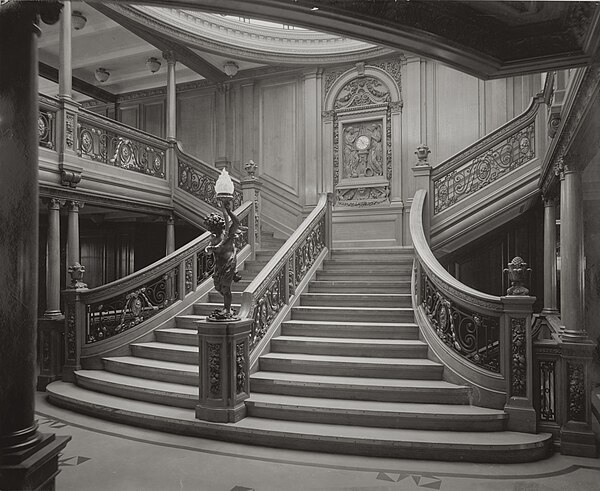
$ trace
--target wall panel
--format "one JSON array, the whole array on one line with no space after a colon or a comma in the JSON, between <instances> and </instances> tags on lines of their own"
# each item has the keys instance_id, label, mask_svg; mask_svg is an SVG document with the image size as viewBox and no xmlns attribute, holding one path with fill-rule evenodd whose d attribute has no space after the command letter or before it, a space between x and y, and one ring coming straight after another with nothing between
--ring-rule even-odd
<instances>
[{"instance_id":1,"label":"wall panel","mask_svg":"<svg viewBox=\"0 0 600 491\"><path fill-rule=\"evenodd\" d=\"M195 94L186 94L178 96L177 107L177 135L182 144L185 151L190 154L212 165L215 159L214 154L214 94Z\"/></svg>"}]
</instances>

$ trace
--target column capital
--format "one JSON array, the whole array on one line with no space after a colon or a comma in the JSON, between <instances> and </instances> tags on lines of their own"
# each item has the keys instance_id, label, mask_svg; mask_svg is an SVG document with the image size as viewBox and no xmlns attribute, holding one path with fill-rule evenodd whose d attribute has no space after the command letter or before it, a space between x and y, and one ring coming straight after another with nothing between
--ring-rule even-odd
<instances>
[{"instance_id":1,"label":"column capital","mask_svg":"<svg viewBox=\"0 0 600 491\"><path fill-rule=\"evenodd\" d=\"M168 215L170 216L166 217L166 222L170 225L174 224L175 223L175 219L173 215Z\"/></svg>"},{"instance_id":2,"label":"column capital","mask_svg":"<svg viewBox=\"0 0 600 491\"><path fill-rule=\"evenodd\" d=\"M229 92L231 88L231 84L228 82L218 82L216 86L216 92L221 95L225 95Z\"/></svg>"},{"instance_id":3,"label":"column capital","mask_svg":"<svg viewBox=\"0 0 600 491\"><path fill-rule=\"evenodd\" d=\"M163 57L169 64L173 64L177 62L177 56L175 52L171 50L168 50L168 51L161 52Z\"/></svg>"},{"instance_id":4,"label":"column capital","mask_svg":"<svg viewBox=\"0 0 600 491\"><path fill-rule=\"evenodd\" d=\"M53 210L59 210L60 208L61 207L65 205L66 201L65 199L53 197L44 197L43 199L42 197L42 202L47 205L48 209Z\"/></svg>"},{"instance_id":5,"label":"column capital","mask_svg":"<svg viewBox=\"0 0 600 491\"><path fill-rule=\"evenodd\" d=\"M84 202L77 200L69 200L67 201L66 202L66 207L67 205L69 211L72 212L77 212L82 208L85 206Z\"/></svg>"},{"instance_id":6,"label":"column capital","mask_svg":"<svg viewBox=\"0 0 600 491\"><path fill-rule=\"evenodd\" d=\"M550 192L547 193L542 195L542 199L544 207L552 207L556 206L556 204L557 198L556 193Z\"/></svg>"},{"instance_id":7,"label":"column capital","mask_svg":"<svg viewBox=\"0 0 600 491\"><path fill-rule=\"evenodd\" d=\"M564 180L566 174L580 174L581 170L576 167L573 163L565 162L564 157L561 157L556 160L554 167L554 173L560 180Z\"/></svg>"}]
</instances>

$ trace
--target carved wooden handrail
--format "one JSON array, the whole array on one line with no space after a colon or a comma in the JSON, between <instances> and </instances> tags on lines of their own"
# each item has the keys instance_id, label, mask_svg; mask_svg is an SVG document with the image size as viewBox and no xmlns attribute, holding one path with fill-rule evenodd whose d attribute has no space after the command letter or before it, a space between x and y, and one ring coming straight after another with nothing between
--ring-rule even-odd
<instances>
[{"instance_id":1,"label":"carved wooden handrail","mask_svg":"<svg viewBox=\"0 0 600 491\"><path fill-rule=\"evenodd\" d=\"M273 325L278 314L294 295L297 286L304 278L323 250L331 251L331 207L332 195L322 194L315 208L243 292L240 313L242 319L251 318L255 320L250 337L250 349L254 350Z\"/></svg>"},{"instance_id":2,"label":"carved wooden handrail","mask_svg":"<svg viewBox=\"0 0 600 491\"><path fill-rule=\"evenodd\" d=\"M65 366L77 370L82 348L87 345L104 342L138 326L196 291L199 286L210 278L212 273L212 257L204 251L210 240L210 232L206 233L165 257L131 275L93 289L81 288L64 291L65 303ZM254 202L246 202L235 211L242 225L247 227L249 222L253 220ZM237 245L240 250L251 240L246 229L241 235Z\"/></svg>"},{"instance_id":3,"label":"carved wooden handrail","mask_svg":"<svg viewBox=\"0 0 600 491\"><path fill-rule=\"evenodd\" d=\"M438 214L472 194L482 189L540 155L539 145L542 145L536 141L536 119L540 105L544 103L543 94L533 98L527 109L521 114L433 168L431 172L431 215Z\"/></svg>"},{"instance_id":4,"label":"carved wooden handrail","mask_svg":"<svg viewBox=\"0 0 600 491\"><path fill-rule=\"evenodd\" d=\"M523 415L533 412L532 353L531 324L533 297L519 295L495 296L480 292L462 283L450 275L437 260L430 248L424 231L423 216L427 194L427 190L417 190L410 211L410 227L415 253L415 262L413 282L413 306L421 331L435 353L453 373L470 385L477 388L478 403L500 407L507 401L504 408L510 415L513 407L519 406L508 427L525 431L535 431L535 424L531 427L529 420Z\"/></svg>"}]
</instances>

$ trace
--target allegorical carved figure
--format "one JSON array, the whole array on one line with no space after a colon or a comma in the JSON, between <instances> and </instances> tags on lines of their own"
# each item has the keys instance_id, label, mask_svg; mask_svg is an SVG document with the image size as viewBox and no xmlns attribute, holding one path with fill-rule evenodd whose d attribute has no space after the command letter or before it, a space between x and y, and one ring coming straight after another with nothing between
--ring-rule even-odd
<instances>
[{"instance_id":1,"label":"allegorical carved figure","mask_svg":"<svg viewBox=\"0 0 600 491\"><path fill-rule=\"evenodd\" d=\"M237 260L237 249L235 243L236 233L240 227L239 218L231 211L231 201L222 200L221 204L223 211L223 216L212 213L205 220L205 226L211 233L211 243L206 249L206 253L214 253L214 267L213 280L215 288L223 297L225 307L221 310L217 309L209 317L214 320L226 320L236 318L231 309L232 296L231 289L231 284L240 280L241 276L236 272Z\"/></svg>"}]
</instances>

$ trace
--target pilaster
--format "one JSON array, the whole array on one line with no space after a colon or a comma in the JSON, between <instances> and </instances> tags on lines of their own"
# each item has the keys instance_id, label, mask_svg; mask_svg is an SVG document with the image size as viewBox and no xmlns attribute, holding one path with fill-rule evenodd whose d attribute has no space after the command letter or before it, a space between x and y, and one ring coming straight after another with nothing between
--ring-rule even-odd
<instances>
[{"instance_id":1,"label":"pilaster","mask_svg":"<svg viewBox=\"0 0 600 491\"><path fill-rule=\"evenodd\" d=\"M175 53L172 51L163 52L163 57L167 62L167 124L166 139L170 141L176 141L177 110L176 103L176 74L175 70L177 61Z\"/></svg>"}]
</instances>

